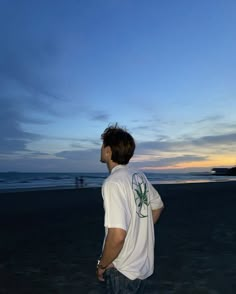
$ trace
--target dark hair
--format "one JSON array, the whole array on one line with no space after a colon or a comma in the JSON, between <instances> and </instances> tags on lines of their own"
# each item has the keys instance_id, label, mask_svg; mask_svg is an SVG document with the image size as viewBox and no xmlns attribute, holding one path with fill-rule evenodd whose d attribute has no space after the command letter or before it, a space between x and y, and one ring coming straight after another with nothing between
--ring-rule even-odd
<instances>
[{"instance_id":1,"label":"dark hair","mask_svg":"<svg viewBox=\"0 0 236 294\"><path fill-rule=\"evenodd\" d=\"M112 151L112 155L111 159L115 162L119 164L127 164L133 155L134 154L135 146L135 142L133 138L124 128L120 128L117 123L116 125L112 125L105 129L106 130L102 133L101 138L103 141L104 147L110 146L110 147Z\"/></svg>"}]
</instances>

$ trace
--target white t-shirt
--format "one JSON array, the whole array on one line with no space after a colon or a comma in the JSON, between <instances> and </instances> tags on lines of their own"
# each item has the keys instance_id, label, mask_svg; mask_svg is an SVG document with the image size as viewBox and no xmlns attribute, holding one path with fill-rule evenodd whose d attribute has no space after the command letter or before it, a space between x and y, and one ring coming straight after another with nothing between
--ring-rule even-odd
<instances>
[{"instance_id":1,"label":"white t-shirt","mask_svg":"<svg viewBox=\"0 0 236 294\"><path fill-rule=\"evenodd\" d=\"M137 278L144 279L152 275L154 268L154 245L155 241L153 220L152 215L152 210L161 208L163 204L159 194L150 183L142 172L134 170L125 165L118 165L112 169L111 173L108 178L104 181L102 188L102 193L104 204L105 216L104 220L105 232L105 239L107 234L108 228L122 228L127 232L125 241L122 249L118 256L113 262L114 266L123 274L130 279L133 280Z\"/></svg>"}]
</instances>

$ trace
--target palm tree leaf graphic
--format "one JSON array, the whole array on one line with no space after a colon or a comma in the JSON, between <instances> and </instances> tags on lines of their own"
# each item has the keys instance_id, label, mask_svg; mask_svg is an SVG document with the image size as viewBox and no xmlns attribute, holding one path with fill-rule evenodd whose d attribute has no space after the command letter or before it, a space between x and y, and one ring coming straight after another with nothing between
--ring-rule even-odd
<instances>
[{"instance_id":1,"label":"palm tree leaf graphic","mask_svg":"<svg viewBox=\"0 0 236 294\"><path fill-rule=\"evenodd\" d=\"M136 173L134 173L132 179L132 188L134 193L134 197L137 208L136 212L140 218L143 218L148 216L148 209L147 209L150 203L149 204L148 197L148 192L147 183L145 178L142 174Z\"/></svg>"}]
</instances>

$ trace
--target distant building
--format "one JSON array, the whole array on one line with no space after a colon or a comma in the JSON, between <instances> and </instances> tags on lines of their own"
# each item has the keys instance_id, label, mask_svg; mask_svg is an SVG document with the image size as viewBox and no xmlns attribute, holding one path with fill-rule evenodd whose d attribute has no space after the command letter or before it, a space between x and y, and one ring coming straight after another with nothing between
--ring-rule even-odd
<instances>
[{"instance_id":1,"label":"distant building","mask_svg":"<svg viewBox=\"0 0 236 294\"><path fill-rule=\"evenodd\" d=\"M230 168L228 171L228 175L235 176L236 176L236 167L232 167L234 168Z\"/></svg>"},{"instance_id":2,"label":"distant building","mask_svg":"<svg viewBox=\"0 0 236 294\"><path fill-rule=\"evenodd\" d=\"M228 175L228 173L229 169L227 168L213 168L211 171L212 175Z\"/></svg>"},{"instance_id":3,"label":"distant building","mask_svg":"<svg viewBox=\"0 0 236 294\"><path fill-rule=\"evenodd\" d=\"M236 176L236 165L235 167L229 168L214 168L211 170L211 174L214 175L223 175Z\"/></svg>"}]
</instances>

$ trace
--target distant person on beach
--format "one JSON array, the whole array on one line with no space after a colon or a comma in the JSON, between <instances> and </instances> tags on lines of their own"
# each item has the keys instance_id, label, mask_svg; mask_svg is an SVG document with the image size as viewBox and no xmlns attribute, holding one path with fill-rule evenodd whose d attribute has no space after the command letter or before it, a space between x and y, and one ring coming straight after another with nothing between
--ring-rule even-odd
<instances>
[{"instance_id":1,"label":"distant person on beach","mask_svg":"<svg viewBox=\"0 0 236 294\"><path fill-rule=\"evenodd\" d=\"M82 176L81 175L79 180L80 184L81 189L84 185L84 180Z\"/></svg>"},{"instance_id":2,"label":"distant person on beach","mask_svg":"<svg viewBox=\"0 0 236 294\"><path fill-rule=\"evenodd\" d=\"M154 225L158 220L164 206L159 194L154 188L143 173L127 166L134 153L135 147L135 143L133 138L125 129L121 128L116 124L105 129L101 137L103 143L101 149L101 162L106 164L110 174L103 184L102 189L102 194L105 214L104 218L105 234L101 257L97 265L97 278L101 281L105 281L107 293L125 293L129 294L138 293L144 293L145 284L145 280L154 273Z\"/></svg>"},{"instance_id":3,"label":"distant person on beach","mask_svg":"<svg viewBox=\"0 0 236 294\"><path fill-rule=\"evenodd\" d=\"M75 187L78 188L79 188L79 180L77 176L75 178Z\"/></svg>"},{"instance_id":4,"label":"distant person on beach","mask_svg":"<svg viewBox=\"0 0 236 294\"><path fill-rule=\"evenodd\" d=\"M82 176L81 175L79 179L76 175L75 180L75 186L76 188L80 188L84 187L84 180Z\"/></svg>"}]
</instances>

